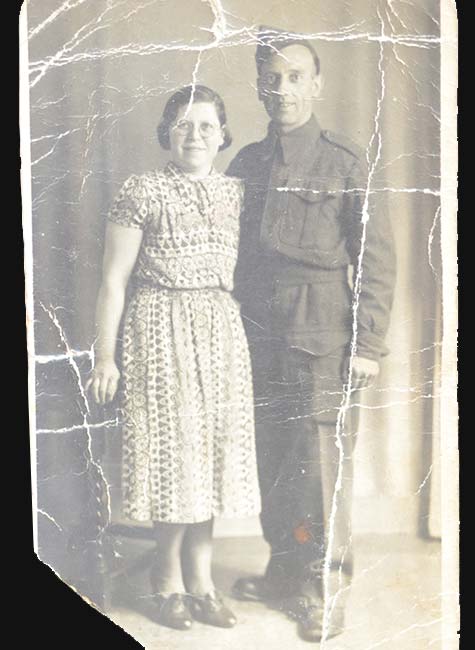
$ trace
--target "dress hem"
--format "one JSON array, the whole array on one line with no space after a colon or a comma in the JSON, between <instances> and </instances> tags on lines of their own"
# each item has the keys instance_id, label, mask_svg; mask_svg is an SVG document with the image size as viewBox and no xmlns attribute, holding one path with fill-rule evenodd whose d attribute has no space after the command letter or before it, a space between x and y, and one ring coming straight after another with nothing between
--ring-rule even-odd
<instances>
[{"instance_id":1,"label":"dress hem","mask_svg":"<svg viewBox=\"0 0 475 650\"><path fill-rule=\"evenodd\" d=\"M175 524L192 524L203 523L212 519L218 518L221 519L245 519L255 517L261 515L261 510L259 509L251 512L241 513L231 513L227 512L213 513L208 517L204 518L200 518L186 519L182 518L178 520L167 518L162 518L160 519L147 516L145 517L135 517L125 514L123 517L129 520L142 523L153 522Z\"/></svg>"}]
</instances>

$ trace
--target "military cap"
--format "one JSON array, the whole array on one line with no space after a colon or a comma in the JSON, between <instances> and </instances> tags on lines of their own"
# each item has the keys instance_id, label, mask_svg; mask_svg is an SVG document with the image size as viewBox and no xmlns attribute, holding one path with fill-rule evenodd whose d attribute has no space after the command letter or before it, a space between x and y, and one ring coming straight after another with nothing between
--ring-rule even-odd
<instances>
[{"instance_id":1,"label":"military cap","mask_svg":"<svg viewBox=\"0 0 475 650\"><path fill-rule=\"evenodd\" d=\"M258 42L255 55L257 69L259 70L262 64L274 54L282 49L291 45L300 45L308 49L312 54L315 64L317 74L320 74L320 61L317 53L310 41L300 34L283 30L268 26L260 25L257 37Z\"/></svg>"}]
</instances>

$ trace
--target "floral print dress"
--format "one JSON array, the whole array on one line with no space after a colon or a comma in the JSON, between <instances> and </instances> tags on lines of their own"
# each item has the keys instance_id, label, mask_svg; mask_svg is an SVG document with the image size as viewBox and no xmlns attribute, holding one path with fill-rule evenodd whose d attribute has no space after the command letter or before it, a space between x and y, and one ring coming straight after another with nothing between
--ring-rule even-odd
<instances>
[{"instance_id":1,"label":"floral print dress","mask_svg":"<svg viewBox=\"0 0 475 650\"><path fill-rule=\"evenodd\" d=\"M231 295L238 245L242 191L241 182L213 171L204 179L192 179L171 162L163 170L130 177L123 186L109 213L109 220L122 226L143 229L143 239L131 281L132 291L124 318L122 337L122 384L121 388L123 431L122 480L125 516L138 521L152 520L173 523L196 523L215 517L249 517L261 511L255 454L252 384L249 355L238 304Z\"/></svg>"}]
</instances>

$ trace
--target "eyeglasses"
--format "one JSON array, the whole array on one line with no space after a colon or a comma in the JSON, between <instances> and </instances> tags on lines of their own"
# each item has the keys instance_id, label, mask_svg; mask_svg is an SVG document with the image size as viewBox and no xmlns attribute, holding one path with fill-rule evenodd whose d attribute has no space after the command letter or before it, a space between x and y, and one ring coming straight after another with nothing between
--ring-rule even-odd
<instances>
[{"instance_id":1,"label":"eyeglasses","mask_svg":"<svg viewBox=\"0 0 475 650\"><path fill-rule=\"evenodd\" d=\"M221 127L215 124L207 122L200 122L197 126L200 136L205 139L208 139L212 137L218 132ZM191 122L186 120L181 120L171 126L173 130L180 135L186 136L192 133L195 125Z\"/></svg>"}]
</instances>

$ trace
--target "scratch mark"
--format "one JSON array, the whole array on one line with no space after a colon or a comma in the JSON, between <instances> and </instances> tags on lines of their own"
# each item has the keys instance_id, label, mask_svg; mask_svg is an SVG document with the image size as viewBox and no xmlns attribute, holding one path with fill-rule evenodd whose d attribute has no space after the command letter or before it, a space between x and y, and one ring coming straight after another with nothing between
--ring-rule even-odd
<instances>
[{"instance_id":1,"label":"scratch mark","mask_svg":"<svg viewBox=\"0 0 475 650\"><path fill-rule=\"evenodd\" d=\"M45 511L39 508L37 508L37 512L41 514L54 524L58 529L59 531L63 532L63 528L57 522L54 517Z\"/></svg>"},{"instance_id":2,"label":"scratch mark","mask_svg":"<svg viewBox=\"0 0 475 650\"><path fill-rule=\"evenodd\" d=\"M367 188L361 188L339 189L331 192L334 194L339 194L366 193L369 195L386 192L395 193L409 193L407 194L420 193L440 197L442 193L438 190L433 190L429 188L397 188L385 187L370 190L369 192ZM279 187L272 188L279 192L286 192L303 191L315 194L328 194L328 191L304 187L277 186Z\"/></svg>"},{"instance_id":3,"label":"scratch mark","mask_svg":"<svg viewBox=\"0 0 475 650\"><path fill-rule=\"evenodd\" d=\"M75 431L80 431L84 430L84 425L82 422L81 424L73 425L72 426L55 429L37 429L36 432L38 434L62 434L71 433ZM107 420L103 422L93 424L89 424L89 430L101 429L106 428L115 427L119 425L119 420L117 418L113 420Z\"/></svg>"},{"instance_id":4,"label":"scratch mark","mask_svg":"<svg viewBox=\"0 0 475 650\"><path fill-rule=\"evenodd\" d=\"M45 364L65 360L70 361L71 357L74 358L78 358L85 357L92 360L92 350L78 350L70 349L67 354L49 355L35 355L34 358L37 363L41 364Z\"/></svg>"},{"instance_id":5,"label":"scratch mark","mask_svg":"<svg viewBox=\"0 0 475 650\"><path fill-rule=\"evenodd\" d=\"M420 495L424 487L432 474L433 467L432 464L424 479L420 485L418 490L415 493L415 495Z\"/></svg>"},{"instance_id":6,"label":"scratch mark","mask_svg":"<svg viewBox=\"0 0 475 650\"><path fill-rule=\"evenodd\" d=\"M438 206L428 238L428 258L429 264L435 276L438 277L438 273L433 264L432 257L432 248L435 230L440 218L441 206Z\"/></svg>"},{"instance_id":7,"label":"scratch mark","mask_svg":"<svg viewBox=\"0 0 475 650\"><path fill-rule=\"evenodd\" d=\"M48 308L42 302L40 305L57 329L61 340L66 350L66 357L76 377L79 390L83 403L83 425L87 438L87 450L90 463L97 471L105 488L107 515L107 519L104 525L100 530L101 535L110 522L112 516L110 486L105 476L102 466L94 458L92 447L91 425L88 420L90 413L89 402L83 386L80 371L62 326L57 317L55 309L51 306Z\"/></svg>"},{"instance_id":8,"label":"scratch mark","mask_svg":"<svg viewBox=\"0 0 475 650\"><path fill-rule=\"evenodd\" d=\"M338 497L342 487L344 452L342 440L345 416L350 406L352 387L353 361L356 355L358 328L357 322L359 303L362 287L363 263L366 239L367 224L369 220L369 191L376 168L381 156L382 142L380 121L385 92L384 49L384 23L378 8L378 15L381 25L381 37L379 48L378 68L380 75L380 88L374 120L374 130L366 151L368 167L368 182L366 188L361 220L362 224L361 246L357 264L354 288L354 297L352 320L352 334L347 382L336 422L336 437L335 441L339 454L338 470L333 494L327 543L325 554L323 572L324 613L321 646L323 648L330 632L331 618L339 593L330 594L330 575L335 534L335 522L338 505ZM376 143L376 153L372 162L370 153L374 143Z\"/></svg>"},{"instance_id":9,"label":"scratch mark","mask_svg":"<svg viewBox=\"0 0 475 650\"><path fill-rule=\"evenodd\" d=\"M197 51L214 50L219 47L235 47L258 42L258 28L231 29L226 26L225 13L219 0L209 0L216 20L209 31L214 34L214 40L210 43L191 45L173 43L161 44L150 43L141 45L131 43L118 47L106 49L91 49L81 52L73 52L81 43L96 32L110 27L111 21L104 21L112 7L107 8L93 20L85 25L59 50L47 59L31 62L30 71L32 76L31 87L35 87L39 82L51 69L80 61L91 61L108 57L112 58L136 55L144 56L159 54L165 51ZM441 38L431 35L409 34L396 36L360 32L351 33L345 30L338 32L321 32L291 35L296 38L327 42L358 41L383 44L394 43L407 47L429 48L440 46ZM132 13L137 12L150 4L150 2L138 6ZM120 2L114 8L124 3Z\"/></svg>"},{"instance_id":10,"label":"scratch mark","mask_svg":"<svg viewBox=\"0 0 475 650\"><path fill-rule=\"evenodd\" d=\"M35 140L32 140L32 142L37 142L41 140L55 138L56 140L51 148L44 154L38 158L31 161L31 168L37 164L41 161L50 156L55 150L60 140L69 135L76 132L80 131L82 129L76 128L56 135L52 135L44 136Z\"/></svg>"},{"instance_id":11,"label":"scratch mark","mask_svg":"<svg viewBox=\"0 0 475 650\"><path fill-rule=\"evenodd\" d=\"M53 12L41 23L29 32L28 36L30 40L44 29L53 22L54 22L59 15L69 10L78 7L88 0L78 0L72 3L71 0L65 0L61 6Z\"/></svg>"},{"instance_id":12,"label":"scratch mark","mask_svg":"<svg viewBox=\"0 0 475 650\"><path fill-rule=\"evenodd\" d=\"M52 56L43 61L32 63L31 68L32 73L37 73L30 85L33 89L52 67L62 65L69 60L68 54L76 48L81 43L96 32L110 27L110 22L104 20L110 12L120 6L128 3L128 0L123 0L112 5L110 3L98 16L82 26L66 44ZM152 0L138 6L125 16L121 17L121 21L125 19L129 16L156 1ZM89 58L86 53L85 58Z\"/></svg>"},{"instance_id":13,"label":"scratch mark","mask_svg":"<svg viewBox=\"0 0 475 650\"><path fill-rule=\"evenodd\" d=\"M45 185L43 190L35 196L35 198L32 202L32 206L35 207L40 203L44 196L48 193L51 188L55 186L70 175L69 171L56 178L50 183Z\"/></svg>"}]
</instances>

